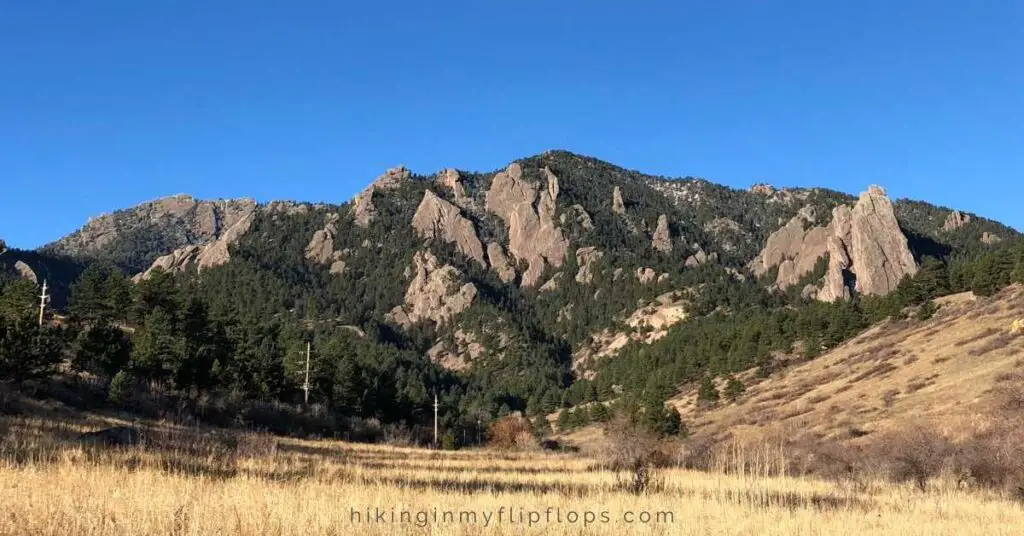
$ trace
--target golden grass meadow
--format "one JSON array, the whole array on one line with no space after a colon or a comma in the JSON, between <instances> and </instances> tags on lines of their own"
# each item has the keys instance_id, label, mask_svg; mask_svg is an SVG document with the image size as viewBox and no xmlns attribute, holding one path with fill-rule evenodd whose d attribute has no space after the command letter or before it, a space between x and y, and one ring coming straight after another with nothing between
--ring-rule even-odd
<instances>
[{"instance_id":1,"label":"golden grass meadow","mask_svg":"<svg viewBox=\"0 0 1024 536\"><path fill-rule=\"evenodd\" d=\"M7 535L210 535L375 535L662 534L666 535L717 534L915 534L1020 535L1024 522L1024 507L999 494L937 482L924 491L880 481L853 484L801 478L664 469L658 473L659 485L640 495L623 490L619 476L582 454L483 450L442 451L321 440L313 441L158 424L150 426L146 445L134 447L93 446L76 441L77 435L100 424L87 418L75 421L21 417L0 419L0 533Z\"/></svg>"}]
</instances>

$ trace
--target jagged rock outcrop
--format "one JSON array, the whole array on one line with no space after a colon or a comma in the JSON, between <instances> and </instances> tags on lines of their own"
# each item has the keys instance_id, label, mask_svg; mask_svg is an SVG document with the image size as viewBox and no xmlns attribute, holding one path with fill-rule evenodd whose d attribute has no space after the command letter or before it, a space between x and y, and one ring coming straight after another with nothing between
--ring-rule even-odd
<instances>
[{"instance_id":1,"label":"jagged rock outcrop","mask_svg":"<svg viewBox=\"0 0 1024 536\"><path fill-rule=\"evenodd\" d=\"M468 194L465 186L462 182L460 173L456 169L448 168L439 173L436 180L438 184L451 191L455 200L455 204L463 208L470 208L474 205L473 200Z\"/></svg>"},{"instance_id":2,"label":"jagged rock outcrop","mask_svg":"<svg viewBox=\"0 0 1024 536\"><path fill-rule=\"evenodd\" d=\"M766 196L770 196L776 192L775 188L769 184L765 183L756 183L750 187L749 191L756 194Z\"/></svg>"},{"instance_id":3,"label":"jagged rock outcrop","mask_svg":"<svg viewBox=\"0 0 1024 536\"><path fill-rule=\"evenodd\" d=\"M353 213L355 223L361 227L367 227L376 215L376 209L372 202L375 191L393 189L399 186L411 178L411 173L403 165L389 169L378 177L355 197L353 201Z\"/></svg>"},{"instance_id":4,"label":"jagged rock outcrop","mask_svg":"<svg viewBox=\"0 0 1024 536\"><path fill-rule=\"evenodd\" d=\"M613 189L612 204L612 209L614 213L621 215L625 215L626 211L620 188L616 185Z\"/></svg>"},{"instance_id":5,"label":"jagged rock outcrop","mask_svg":"<svg viewBox=\"0 0 1024 536\"><path fill-rule=\"evenodd\" d=\"M717 252L713 252L709 255L699 244L695 246L695 252L684 261L684 265L688 268L694 268L708 263L717 262L718 258Z\"/></svg>"},{"instance_id":6,"label":"jagged rock outcrop","mask_svg":"<svg viewBox=\"0 0 1024 536\"><path fill-rule=\"evenodd\" d=\"M556 272L552 277L539 288L539 292L551 292L556 290L559 288L561 276L562 276L561 272Z\"/></svg>"},{"instance_id":7,"label":"jagged rock outcrop","mask_svg":"<svg viewBox=\"0 0 1024 536\"><path fill-rule=\"evenodd\" d=\"M171 253L160 257L155 260L149 269L142 273L135 275L132 279L135 283L149 278L155 270L159 269L165 272L172 273L177 273L183 271L196 262L198 256L202 248L201 246L189 245L175 250Z\"/></svg>"},{"instance_id":8,"label":"jagged rock outcrop","mask_svg":"<svg viewBox=\"0 0 1024 536\"><path fill-rule=\"evenodd\" d=\"M504 249L497 243L492 242L487 244L487 252L488 260L492 268L497 274L500 280L504 283L509 283L515 280L516 274L515 270L505 253Z\"/></svg>"},{"instance_id":9,"label":"jagged rock outcrop","mask_svg":"<svg viewBox=\"0 0 1024 536\"><path fill-rule=\"evenodd\" d=\"M470 258L474 259L482 267L487 267L483 245L478 237L473 223L463 215L457 206L439 197L430 190L426 190L412 221L412 225L417 234L423 238L432 239L436 238L455 245L460 252Z\"/></svg>"},{"instance_id":10,"label":"jagged rock outcrop","mask_svg":"<svg viewBox=\"0 0 1024 536\"><path fill-rule=\"evenodd\" d=\"M752 265L752 270L756 276L761 276L773 267L778 267L778 274L776 278L776 285L783 289L797 283L803 275L812 271L818 261L828 251L828 238L832 233L830 229L823 227L809 227L816 222L816 215L811 207L805 207L783 227L770 235L764 248Z\"/></svg>"},{"instance_id":11,"label":"jagged rock outcrop","mask_svg":"<svg viewBox=\"0 0 1024 536\"><path fill-rule=\"evenodd\" d=\"M971 222L971 215L965 214L958 210L954 210L949 215L945 221L943 227L943 231L952 231L960 228Z\"/></svg>"},{"instance_id":12,"label":"jagged rock outcrop","mask_svg":"<svg viewBox=\"0 0 1024 536\"><path fill-rule=\"evenodd\" d=\"M332 213L325 216L325 227L315 232L305 250L305 257L309 260L320 264L329 265L329 273L336 275L343 275L346 265L342 259L346 251L335 251L335 239L337 232L337 224L340 218L338 214Z\"/></svg>"},{"instance_id":13,"label":"jagged rock outcrop","mask_svg":"<svg viewBox=\"0 0 1024 536\"><path fill-rule=\"evenodd\" d=\"M468 369L473 361L485 354L486 349L477 339L476 334L458 328L453 333L454 348L443 340L438 342L428 350L427 354L431 361L449 370L460 371Z\"/></svg>"},{"instance_id":14,"label":"jagged rock outcrop","mask_svg":"<svg viewBox=\"0 0 1024 536\"><path fill-rule=\"evenodd\" d=\"M408 327L420 321L431 321L438 325L443 325L472 304L477 294L477 288L471 283L459 285L461 274L458 270L450 265L441 265L436 257L430 251L420 251L415 254L410 272L411 281L404 298L404 304L397 306L387 315L388 319L401 326Z\"/></svg>"},{"instance_id":15,"label":"jagged rock outcrop","mask_svg":"<svg viewBox=\"0 0 1024 536\"><path fill-rule=\"evenodd\" d=\"M141 204L135 207L90 219L88 223L77 231L42 248L46 252L69 256L78 259L88 259L127 243L134 245L123 249L138 251L137 241L143 240L147 243L158 244L169 249L140 252L136 257L114 260L135 266L139 270L145 270L156 258L169 254L175 250L189 246L210 244L226 234L233 227L243 220L251 217L256 208L255 200L247 198L231 200L202 201L187 195L176 195ZM211 253L211 259L221 256L221 252Z\"/></svg>"},{"instance_id":16,"label":"jagged rock outcrop","mask_svg":"<svg viewBox=\"0 0 1024 536\"><path fill-rule=\"evenodd\" d=\"M20 260L19 260L14 263L14 268L21 278L28 280L38 285L38 277L34 270L27 264Z\"/></svg>"},{"instance_id":17,"label":"jagged rock outcrop","mask_svg":"<svg viewBox=\"0 0 1024 536\"><path fill-rule=\"evenodd\" d=\"M6 252L7 248L6 244L1 238L0 240L0 254Z\"/></svg>"},{"instance_id":18,"label":"jagged rock outcrop","mask_svg":"<svg viewBox=\"0 0 1024 536\"><path fill-rule=\"evenodd\" d=\"M212 227L217 229L211 239L205 243L184 246L156 259L149 269L133 277L136 282L148 278L153 270L158 267L170 273L178 273L193 265L200 271L227 263L230 259L229 247L237 242L251 227L256 215L257 208L254 202L225 207L224 218L220 220L215 208L202 209L208 228Z\"/></svg>"},{"instance_id":19,"label":"jagged rock outcrop","mask_svg":"<svg viewBox=\"0 0 1024 536\"><path fill-rule=\"evenodd\" d=\"M561 215L559 220L562 225L567 225L570 219L575 220L584 230L593 230L594 226L591 217L582 206L578 204L574 204L565 212Z\"/></svg>"},{"instance_id":20,"label":"jagged rock outcrop","mask_svg":"<svg viewBox=\"0 0 1024 536\"><path fill-rule=\"evenodd\" d=\"M856 279L854 290L864 295L884 295L894 290L902 278L916 273L917 267L905 236L899 226L892 203L882 188L872 185L860 198L852 210L843 204L835 208L829 226L806 227L817 222L814 213L806 208L783 227L771 235L760 255L752 262L751 269L757 275L762 275L775 266L779 268L775 283L779 289L784 289L800 281L806 274L811 273L819 260L828 254L829 264L816 298L825 302L850 298L849 280Z\"/></svg>"},{"instance_id":21,"label":"jagged rock outcrop","mask_svg":"<svg viewBox=\"0 0 1024 536\"><path fill-rule=\"evenodd\" d=\"M636 273L636 277L639 282L643 284L647 284L655 280L657 276L656 272L652 268L648 267L641 268L637 268Z\"/></svg>"},{"instance_id":22,"label":"jagged rock outcrop","mask_svg":"<svg viewBox=\"0 0 1024 536\"><path fill-rule=\"evenodd\" d=\"M989 232L984 232L981 241L986 244L990 245L998 243L1002 241L1002 238L999 236Z\"/></svg>"},{"instance_id":23,"label":"jagged rock outcrop","mask_svg":"<svg viewBox=\"0 0 1024 536\"><path fill-rule=\"evenodd\" d=\"M527 262L528 267L522 277L522 287L534 286L547 266L559 267L563 264L569 243L553 220L559 188L557 178L547 167L543 170L547 183L545 188L523 178L521 165L513 163L506 170L496 174L486 195L485 208L504 220L508 227L509 242L508 250L515 259Z\"/></svg>"},{"instance_id":24,"label":"jagged rock outcrop","mask_svg":"<svg viewBox=\"0 0 1024 536\"><path fill-rule=\"evenodd\" d=\"M862 193L858 202L852 211L851 246L848 250L852 261L852 269L857 278L856 291L866 295L884 295L894 290L904 276L911 276L917 273L917 266L908 245L908 241L899 226L892 203L887 196L885 190L877 186L871 186L866 193Z\"/></svg>"},{"instance_id":25,"label":"jagged rock outcrop","mask_svg":"<svg viewBox=\"0 0 1024 536\"><path fill-rule=\"evenodd\" d=\"M586 247L577 249L576 254L576 260L579 267L575 279L578 283L585 284L589 284L593 281L595 265L605 254L595 247Z\"/></svg>"},{"instance_id":26,"label":"jagged rock outcrop","mask_svg":"<svg viewBox=\"0 0 1024 536\"><path fill-rule=\"evenodd\" d=\"M670 253L672 250L672 243L667 216L663 214L658 217L656 228L652 236L652 246L654 249L663 253Z\"/></svg>"},{"instance_id":27,"label":"jagged rock outcrop","mask_svg":"<svg viewBox=\"0 0 1024 536\"><path fill-rule=\"evenodd\" d=\"M337 214L329 214L325 219L325 224L324 228L316 231L310 241L305 250L305 256L307 259L320 264L327 264L331 262L335 259L334 240L337 230L337 222L339 218Z\"/></svg>"}]
</instances>

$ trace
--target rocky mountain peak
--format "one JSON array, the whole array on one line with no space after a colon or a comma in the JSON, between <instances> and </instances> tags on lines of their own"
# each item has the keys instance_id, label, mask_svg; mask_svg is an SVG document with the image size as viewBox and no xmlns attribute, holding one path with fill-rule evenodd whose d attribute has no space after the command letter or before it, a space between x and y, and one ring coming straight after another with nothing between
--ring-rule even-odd
<instances>
[{"instance_id":1,"label":"rocky mountain peak","mask_svg":"<svg viewBox=\"0 0 1024 536\"><path fill-rule=\"evenodd\" d=\"M805 295L816 295L819 300L830 301L848 298L852 290L867 295L884 295L894 290L904 276L916 274L917 267L907 241L895 216L893 205L882 187L872 185L862 194L854 207L840 205L833 210L831 222L826 226L815 226L817 218L812 208L805 207L783 227L770 235L764 248L751 265L751 270L757 275L762 275L777 267L775 285L782 290L797 283L813 270L820 260L828 255L828 268L818 290L805 289ZM849 281L855 277L855 288L849 288Z\"/></svg>"},{"instance_id":2,"label":"rocky mountain peak","mask_svg":"<svg viewBox=\"0 0 1024 536\"><path fill-rule=\"evenodd\" d=\"M373 196L375 191L393 189L411 179L411 172L404 166L397 166L387 170L359 193L355 197L353 201L353 212L356 224L366 228L376 215L376 209L373 203Z\"/></svg>"},{"instance_id":3,"label":"rocky mountain peak","mask_svg":"<svg viewBox=\"0 0 1024 536\"><path fill-rule=\"evenodd\" d=\"M522 278L522 285L527 288L536 284L547 266L561 267L570 244L554 220L557 198L560 190L557 177L546 167L544 173L547 183L543 189L537 184L524 178L522 166L518 163L514 163L494 176L485 198L485 208L506 222L509 239L508 250L517 261L524 261L529 265Z\"/></svg>"}]
</instances>

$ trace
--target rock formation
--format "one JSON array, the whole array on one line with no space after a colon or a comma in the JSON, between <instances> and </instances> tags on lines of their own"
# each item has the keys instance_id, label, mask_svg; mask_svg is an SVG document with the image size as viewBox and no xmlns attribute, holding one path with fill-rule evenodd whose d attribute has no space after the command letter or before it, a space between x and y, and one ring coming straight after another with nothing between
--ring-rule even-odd
<instances>
[{"instance_id":1,"label":"rock formation","mask_svg":"<svg viewBox=\"0 0 1024 536\"><path fill-rule=\"evenodd\" d=\"M417 234L424 238L431 239L436 238L455 245L461 253L477 261L483 268L487 267L483 246L478 237L473 223L463 216L459 208L453 204L439 197L430 190L426 190L422 200L412 220L412 225Z\"/></svg>"},{"instance_id":2,"label":"rock formation","mask_svg":"<svg viewBox=\"0 0 1024 536\"><path fill-rule=\"evenodd\" d=\"M500 280L504 283L510 283L516 278L516 272L514 268L511 264L501 245L492 242L487 244L487 254L489 262L492 268L497 274Z\"/></svg>"},{"instance_id":3,"label":"rock formation","mask_svg":"<svg viewBox=\"0 0 1024 536\"><path fill-rule=\"evenodd\" d=\"M203 229L212 230L209 240L204 243L186 245L156 259L149 269L133 278L135 282L148 278L153 269L158 267L168 272L175 273L181 272L193 265L200 271L227 263L230 259L229 247L235 243L250 229L258 209L253 201L225 206L222 213L218 214L216 205L198 205Z\"/></svg>"},{"instance_id":4,"label":"rock formation","mask_svg":"<svg viewBox=\"0 0 1024 536\"><path fill-rule=\"evenodd\" d=\"M344 252L335 251L335 240L339 218L338 214L333 213L326 216L324 228L315 232L305 251L306 258L319 264L330 265L329 272L335 275L343 275L346 264L342 259Z\"/></svg>"},{"instance_id":5,"label":"rock formation","mask_svg":"<svg viewBox=\"0 0 1024 536\"><path fill-rule=\"evenodd\" d=\"M19 260L14 263L14 268L21 278L28 280L38 285L38 277L34 270L27 264L20 260Z\"/></svg>"},{"instance_id":6,"label":"rock formation","mask_svg":"<svg viewBox=\"0 0 1024 536\"><path fill-rule=\"evenodd\" d=\"M508 227L509 241L508 249L514 258L527 263L528 267L522 277L522 286L529 287L537 283L546 266L560 267L563 263L569 245L560 228L555 225L554 216L559 189L557 177L547 168L543 169L547 182L546 188L542 189L536 184L523 178L521 165L513 163L506 170L496 174L486 195L485 205L487 210L504 220Z\"/></svg>"},{"instance_id":7,"label":"rock formation","mask_svg":"<svg viewBox=\"0 0 1024 536\"><path fill-rule=\"evenodd\" d=\"M574 219L583 229L588 230L594 229L594 225L590 216L582 206L578 204L574 204L565 212L561 215L559 220L562 225L566 225L570 219Z\"/></svg>"},{"instance_id":8,"label":"rock formation","mask_svg":"<svg viewBox=\"0 0 1024 536\"><path fill-rule=\"evenodd\" d=\"M812 272L821 258L828 254L828 267L816 299L824 301L847 299L851 296L849 280L856 279L853 290L866 295L884 295L895 289L904 276L916 274L917 268L906 238L900 228L891 202L882 188L873 186L862 194L853 209L841 204L833 210L831 223L827 226L808 226L816 223L816 216L807 207L780 229L771 235L760 255L753 261L751 268L755 275L762 275L775 266L778 270L775 285L782 290L798 282L807 274Z\"/></svg>"},{"instance_id":9,"label":"rock formation","mask_svg":"<svg viewBox=\"0 0 1024 536\"><path fill-rule=\"evenodd\" d=\"M717 252L712 252L711 254L707 254L699 244L695 246L695 252L684 261L684 265L689 268L693 268L712 262L717 262L718 258Z\"/></svg>"},{"instance_id":10,"label":"rock formation","mask_svg":"<svg viewBox=\"0 0 1024 536\"><path fill-rule=\"evenodd\" d=\"M473 206L473 199L468 196L465 186L461 180L461 176L457 170L449 168L439 173L436 180L438 184L451 191L455 199L455 204L463 208L469 208Z\"/></svg>"},{"instance_id":11,"label":"rock formation","mask_svg":"<svg viewBox=\"0 0 1024 536\"><path fill-rule=\"evenodd\" d=\"M576 282L583 284L589 284L593 281L595 265L605 254L595 247L586 247L577 249L576 254L576 259L579 269L575 277Z\"/></svg>"},{"instance_id":12,"label":"rock formation","mask_svg":"<svg viewBox=\"0 0 1024 536\"><path fill-rule=\"evenodd\" d=\"M668 222L666 215L663 214L658 217L656 228L652 236L652 246L654 249L663 253L670 253L672 250L672 242L669 229Z\"/></svg>"},{"instance_id":13,"label":"rock formation","mask_svg":"<svg viewBox=\"0 0 1024 536\"><path fill-rule=\"evenodd\" d=\"M848 251L852 260L852 270L857 277L856 290L864 295L884 295L894 290L904 276L911 276L917 273L917 266L908 245L907 238L902 232L897 221L892 204L883 189L877 186L871 186L860 198L852 212L851 242Z\"/></svg>"},{"instance_id":14,"label":"rock formation","mask_svg":"<svg viewBox=\"0 0 1024 536\"><path fill-rule=\"evenodd\" d=\"M45 251L80 259L88 259L117 248L122 244L130 243L133 251L139 251L138 241L143 240L147 243L160 244L168 249L142 252L141 265L136 266L139 271L146 269L156 258L187 246L210 244L225 234L243 219L249 218L256 209L256 201L248 198L232 200L201 201L187 195L176 195L141 204L135 207L90 219L88 223L76 232L42 248ZM139 264L140 259L135 257L128 260Z\"/></svg>"},{"instance_id":15,"label":"rock formation","mask_svg":"<svg viewBox=\"0 0 1024 536\"><path fill-rule=\"evenodd\" d=\"M472 304L477 294L477 288L472 283L459 284L461 273L450 265L440 265L438 259L428 250L415 253L411 273L412 280L405 295L404 304L395 307L388 315L389 319L399 325L407 327L424 320L433 322L438 325L443 325Z\"/></svg>"},{"instance_id":16,"label":"rock formation","mask_svg":"<svg viewBox=\"0 0 1024 536\"><path fill-rule=\"evenodd\" d=\"M613 190L612 203L612 209L614 213L621 215L625 215L626 211L620 188L616 185Z\"/></svg>"},{"instance_id":17,"label":"rock formation","mask_svg":"<svg viewBox=\"0 0 1024 536\"><path fill-rule=\"evenodd\" d=\"M638 268L636 271L636 277L639 282L643 284L647 284L655 280L657 276L656 272L652 268L646 267L644 268Z\"/></svg>"},{"instance_id":18,"label":"rock formation","mask_svg":"<svg viewBox=\"0 0 1024 536\"><path fill-rule=\"evenodd\" d=\"M989 232L984 232L981 239L984 244L990 245L998 243L1002 241L1002 238L999 236Z\"/></svg>"},{"instance_id":19,"label":"rock formation","mask_svg":"<svg viewBox=\"0 0 1024 536\"><path fill-rule=\"evenodd\" d=\"M971 222L971 216L963 213L957 210L953 210L949 215L945 221L943 227L943 231L952 231L960 228Z\"/></svg>"},{"instance_id":20,"label":"rock formation","mask_svg":"<svg viewBox=\"0 0 1024 536\"><path fill-rule=\"evenodd\" d=\"M376 190L394 189L410 179L411 173L403 165L389 169L378 177L355 197L353 201L353 212L355 223L361 227L367 227L376 215L376 210L373 204L373 196Z\"/></svg>"}]
</instances>

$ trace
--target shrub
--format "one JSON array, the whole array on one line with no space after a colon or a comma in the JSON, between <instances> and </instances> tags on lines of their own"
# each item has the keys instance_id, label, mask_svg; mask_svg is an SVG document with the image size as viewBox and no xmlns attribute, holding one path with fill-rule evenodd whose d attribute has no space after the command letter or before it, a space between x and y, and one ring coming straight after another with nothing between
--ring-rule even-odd
<instances>
[{"instance_id":1,"label":"shrub","mask_svg":"<svg viewBox=\"0 0 1024 536\"><path fill-rule=\"evenodd\" d=\"M532 427L528 420L518 415L512 415L510 416L502 417L492 422L488 428L487 436L489 445L495 447L503 449L513 449L522 447L526 436L533 437Z\"/></svg>"},{"instance_id":2,"label":"shrub","mask_svg":"<svg viewBox=\"0 0 1024 536\"><path fill-rule=\"evenodd\" d=\"M115 374L110 383L108 389L108 399L110 403L117 405L123 405L127 400L131 392L131 387L132 381L129 374L126 371L122 370Z\"/></svg>"}]
</instances>

